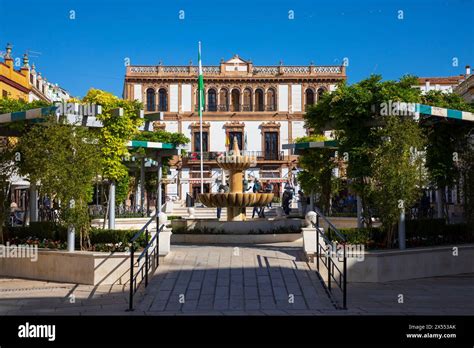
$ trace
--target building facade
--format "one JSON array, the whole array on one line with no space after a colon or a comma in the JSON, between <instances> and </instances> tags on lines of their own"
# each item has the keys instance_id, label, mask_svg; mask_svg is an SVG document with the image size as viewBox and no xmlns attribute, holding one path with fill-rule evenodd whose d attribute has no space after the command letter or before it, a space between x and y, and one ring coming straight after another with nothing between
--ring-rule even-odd
<instances>
[{"instance_id":1,"label":"building facade","mask_svg":"<svg viewBox=\"0 0 474 348\"><path fill-rule=\"evenodd\" d=\"M421 89L423 95L424 94L433 90L440 91L448 93L453 93L458 87L461 84L469 77L471 73L470 66L465 66L465 74L461 74L456 76L438 77L418 77L418 84L413 87Z\"/></svg>"},{"instance_id":2,"label":"building facade","mask_svg":"<svg viewBox=\"0 0 474 348\"><path fill-rule=\"evenodd\" d=\"M4 61L0 63L0 98L21 99L30 102L37 100L42 100L46 102L65 102L71 98L69 93L57 84L53 84L47 81L36 69L34 64L30 68L28 55L25 53L21 60L21 65L20 69L15 69L15 59L20 66L19 58L14 59L12 55L12 45L7 43L6 52L3 57Z\"/></svg>"},{"instance_id":3,"label":"building facade","mask_svg":"<svg viewBox=\"0 0 474 348\"><path fill-rule=\"evenodd\" d=\"M297 138L307 135L303 115L308 106L317 103L319 97L322 93L336 89L338 83L346 79L345 66L286 66L282 64L275 66L258 66L235 55L229 60L221 61L219 65L203 67L205 94L205 106L203 114L203 152L205 191L216 192L221 181L223 174L216 164L216 159L219 154L228 150L235 137L241 150L256 157L256 165L245 173L250 183L256 178L273 184L275 193L280 193L296 164L297 157L287 150L282 150L282 145L292 142ZM195 197L200 191L200 127L198 109L198 89L197 82L198 68L192 64L185 66L127 66L123 94L125 99L142 101L145 107L145 117L154 121L155 128L185 134L191 141L187 149L187 154L173 162L166 194L183 199L189 194Z\"/></svg>"},{"instance_id":4,"label":"building facade","mask_svg":"<svg viewBox=\"0 0 474 348\"><path fill-rule=\"evenodd\" d=\"M29 94L29 101L42 100L48 102L66 102L71 99L71 95L64 89L57 84L52 83L42 76L40 72L37 72L34 63L30 70L30 82L31 88Z\"/></svg>"},{"instance_id":5,"label":"building facade","mask_svg":"<svg viewBox=\"0 0 474 348\"><path fill-rule=\"evenodd\" d=\"M0 98L22 99L28 102L31 85L30 87L29 68L27 65L27 57L26 54L23 59L26 64L23 64L20 70L16 70L14 66L14 60L12 56L12 46L7 43L6 52L3 57L4 61L0 63Z\"/></svg>"},{"instance_id":6,"label":"building facade","mask_svg":"<svg viewBox=\"0 0 474 348\"><path fill-rule=\"evenodd\" d=\"M470 103L474 103L474 75L471 74L471 70L470 66L466 66L466 79L457 86L454 88L454 92L462 97L466 102Z\"/></svg>"}]
</instances>

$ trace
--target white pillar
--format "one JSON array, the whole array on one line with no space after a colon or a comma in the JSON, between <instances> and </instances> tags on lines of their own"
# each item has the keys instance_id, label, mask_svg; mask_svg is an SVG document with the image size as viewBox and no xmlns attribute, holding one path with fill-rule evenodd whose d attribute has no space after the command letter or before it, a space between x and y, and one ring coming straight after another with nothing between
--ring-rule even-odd
<instances>
[{"instance_id":1,"label":"white pillar","mask_svg":"<svg viewBox=\"0 0 474 348\"><path fill-rule=\"evenodd\" d=\"M161 185L162 181L162 166L161 157L159 154L157 159L158 165L158 174L157 172L158 177L157 184L158 182L157 195L157 200L156 209L157 215L162 212L161 211L162 193Z\"/></svg>"},{"instance_id":2,"label":"white pillar","mask_svg":"<svg viewBox=\"0 0 474 348\"><path fill-rule=\"evenodd\" d=\"M406 249L406 242L405 223L405 212L403 208L400 213L398 228L398 235L399 245L399 249L402 250Z\"/></svg>"},{"instance_id":3,"label":"white pillar","mask_svg":"<svg viewBox=\"0 0 474 348\"><path fill-rule=\"evenodd\" d=\"M142 158L141 160L140 171L140 209L142 213L143 213L145 205L145 158Z\"/></svg>"},{"instance_id":4,"label":"white pillar","mask_svg":"<svg viewBox=\"0 0 474 348\"><path fill-rule=\"evenodd\" d=\"M75 250L75 229L73 225L71 223L68 227L67 232L67 244L68 252L74 252ZM71 200L69 204L70 208L74 208L75 204L74 200Z\"/></svg>"},{"instance_id":5,"label":"white pillar","mask_svg":"<svg viewBox=\"0 0 474 348\"><path fill-rule=\"evenodd\" d=\"M115 229L115 183L111 181L109 189L109 215L108 228L111 229Z\"/></svg>"}]
</instances>

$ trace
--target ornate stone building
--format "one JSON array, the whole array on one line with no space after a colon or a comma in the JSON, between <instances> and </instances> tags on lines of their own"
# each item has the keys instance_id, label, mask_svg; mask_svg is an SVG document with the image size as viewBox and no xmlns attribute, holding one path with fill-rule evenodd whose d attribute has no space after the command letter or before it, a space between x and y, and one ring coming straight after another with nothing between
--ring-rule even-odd
<instances>
[{"instance_id":1,"label":"ornate stone building","mask_svg":"<svg viewBox=\"0 0 474 348\"><path fill-rule=\"evenodd\" d=\"M256 156L257 162L255 168L250 168L246 174L250 182L255 178L274 183L275 194L283 189L281 183L286 181L297 160L296 156L286 150L282 150L282 145L291 142L296 138L307 135L303 117L306 108L310 105L317 103L319 96L326 91L333 91L339 82L346 79L345 66L317 66L312 64L307 66L258 66L235 55L231 60L221 61L220 65L203 67L205 91L205 109L203 113L203 153L205 184L205 190L215 192L219 185L222 175L215 161L218 154L227 150L235 137L241 149ZM182 133L191 139L187 154L176 161L170 176L171 184L167 185L168 195L183 198L189 193L194 196L200 191L200 151L197 78L198 68L191 63L187 66L128 66L126 70L123 97L130 100L140 100L145 106L145 118L155 121L155 126L168 131Z\"/></svg>"}]
</instances>

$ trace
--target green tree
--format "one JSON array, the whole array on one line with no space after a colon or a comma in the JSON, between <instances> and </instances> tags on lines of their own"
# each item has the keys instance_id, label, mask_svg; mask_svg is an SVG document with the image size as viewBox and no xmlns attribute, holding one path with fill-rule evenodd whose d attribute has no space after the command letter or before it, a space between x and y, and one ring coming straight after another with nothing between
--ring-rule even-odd
<instances>
[{"instance_id":1,"label":"green tree","mask_svg":"<svg viewBox=\"0 0 474 348\"><path fill-rule=\"evenodd\" d=\"M40 194L52 197L61 203L60 216L60 222L68 226L72 225L80 234L80 246L82 250L91 247L88 235L90 224L87 204L91 200L93 191L93 181L100 169L100 160L97 154L99 150L94 134L86 128L57 123L54 117L50 117L45 122L32 126L27 135L20 138L16 149L21 155L21 160L19 164L20 174L28 178L32 182L40 182L39 190ZM70 205L70 201L74 201L74 205Z\"/></svg>"},{"instance_id":2,"label":"green tree","mask_svg":"<svg viewBox=\"0 0 474 348\"><path fill-rule=\"evenodd\" d=\"M423 170L423 156L420 152L424 145L424 140L421 130L416 121L406 118L401 118L397 116L387 116L385 127L380 127L376 133L383 140L373 150L373 159L371 163L372 176L369 185L371 189L371 199L374 203L381 221L386 232L386 245L390 247L393 241L395 229L401 212L410 207L420 198L423 181L420 181L420 174Z\"/></svg>"},{"instance_id":3,"label":"green tree","mask_svg":"<svg viewBox=\"0 0 474 348\"><path fill-rule=\"evenodd\" d=\"M16 159L17 161L16 145L17 139L5 137L1 139L2 143L0 146L0 226L0 243L4 243L4 228L10 213L11 193L11 177L17 173ZM21 99L1 98L0 101L0 114L22 111L43 107L52 106L48 103L43 101L38 101L28 102ZM25 122L14 122L12 123L2 125L2 128L14 129L20 132L25 130Z\"/></svg>"},{"instance_id":4,"label":"green tree","mask_svg":"<svg viewBox=\"0 0 474 348\"><path fill-rule=\"evenodd\" d=\"M4 228L10 213L11 193L11 178L17 171L15 160L19 159L15 151L16 144L7 138L3 138L0 148L0 244L4 244Z\"/></svg>"},{"instance_id":5,"label":"green tree","mask_svg":"<svg viewBox=\"0 0 474 348\"><path fill-rule=\"evenodd\" d=\"M334 150L322 148L320 149L309 149L304 151L299 158L299 164L302 169L298 175L298 180L304 192L308 194L316 194L318 198L316 203L321 207L322 211L326 214L330 213L331 199L332 194L337 190L339 180L332 175L333 170L337 165L334 156ZM327 140L323 135L313 135L299 138L295 140L296 143L311 142L315 142Z\"/></svg>"},{"instance_id":6,"label":"green tree","mask_svg":"<svg viewBox=\"0 0 474 348\"><path fill-rule=\"evenodd\" d=\"M133 140L138 131L139 126L143 124L143 119L140 118L141 103L137 101L130 101L121 99L108 92L96 89L90 89L82 101L84 103L92 103L102 106L102 113L97 115L97 119L101 121L103 126L100 128L98 136L100 157L102 162L102 177L110 182L119 184L125 182L128 176L128 169L122 160L130 155L127 146L128 141ZM125 198L128 192L124 193L122 188L128 187L128 183L120 186L118 193L117 201ZM113 109L123 108L123 115L113 112ZM109 211L108 201L106 211Z\"/></svg>"},{"instance_id":7,"label":"green tree","mask_svg":"<svg viewBox=\"0 0 474 348\"><path fill-rule=\"evenodd\" d=\"M447 188L451 188L457 183L459 183L460 171L460 159L467 156L466 152L470 149L467 143L467 134L474 128L465 122L458 122L445 119L437 119L428 123L424 128L425 133L428 140L426 152L426 164L429 170L431 181L438 190L442 205L442 211L445 218L449 220L449 216L444 193ZM460 96L453 93L446 93L439 91L431 91L422 97L422 102L428 105L466 111L474 112L474 108L465 102ZM465 210L469 211L469 207L465 205Z\"/></svg>"},{"instance_id":8,"label":"green tree","mask_svg":"<svg viewBox=\"0 0 474 348\"><path fill-rule=\"evenodd\" d=\"M380 75L374 75L351 86L342 82L334 92L324 94L315 106L310 108L305 116L307 126L312 128L317 132L321 133L326 130L334 130L334 135L339 143L339 153L348 153L347 176L350 181L350 187L362 200L364 219L367 225L371 226L371 212L374 208L373 195L374 186L368 184L373 176L373 169L374 151L383 141L380 134L379 129L384 124L385 120L379 116L379 112L383 105L389 101L415 103L421 100L420 90L411 87L418 82L414 76L405 76L398 81L383 81Z\"/></svg>"},{"instance_id":9,"label":"green tree","mask_svg":"<svg viewBox=\"0 0 474 348\"><path fill-rule=\"evenodd\" d=\"M102 106L102 113L97 115L97 119L101 121L103 125L99 131L99 140L101 156L103 164L103 176L110 181L118 182L122 178L127 175L127 168L123 162L123 158L129 155L127 144L128 141L133 139L138 132L138 127L143 124L143 120L139 116L139 112L142 108L142 104L137 101L130 101L121 99L108 92L103 91L96 89L90 89L82 101L85 103L94 103ZM111 111L118 108L123 108L123 115L121 116Z\"/></svg>"}]
</instances>

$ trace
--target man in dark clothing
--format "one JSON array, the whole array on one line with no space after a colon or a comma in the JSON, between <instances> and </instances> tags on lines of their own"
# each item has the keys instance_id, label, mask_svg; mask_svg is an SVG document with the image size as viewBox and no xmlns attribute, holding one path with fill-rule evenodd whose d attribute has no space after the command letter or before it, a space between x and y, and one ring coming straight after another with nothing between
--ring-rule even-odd
<instances>
[{"instance_id":1,"label":"man in dark clothing","mask_svg":"<svg viewBox=\"0 0 474 348\"><path fill-rule=\"evenodd\" d=\"M253 193L257 193L261 191L261 185L257 178L256 180L255 178L254 184L252 189ZM258 217L259 215L260 217L260 210L258 206L254 206L252 213L252 217L253 219L256 213Z\"/></svg>"},{"instance_id":2,"label":"man in dark clothing","mask_svg":"<svg viewBox=\"0 0 474 348\"><path fill-rule=\"evenodd\" d=\"M218 192L221 193L228 193L229 191L229 186L226 184L221 184L220 183ZM220 219L222 210L222 207L217 207L217 218Z\"/></svg>"},{"instance_id":3,"label":"man in dark clothing","mask_svg":"<svg viewBox=\"0 0 474 348\"><path fill-rule=\"evenodd\" d=\"M293 195L291 190L285 190L282 197L282 207L286 215L289 215L290 213L290 202L292 198Z\"/></svg>"}]
</instances>

